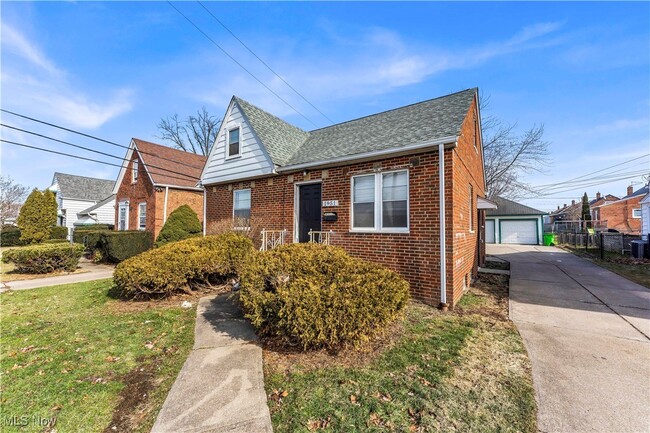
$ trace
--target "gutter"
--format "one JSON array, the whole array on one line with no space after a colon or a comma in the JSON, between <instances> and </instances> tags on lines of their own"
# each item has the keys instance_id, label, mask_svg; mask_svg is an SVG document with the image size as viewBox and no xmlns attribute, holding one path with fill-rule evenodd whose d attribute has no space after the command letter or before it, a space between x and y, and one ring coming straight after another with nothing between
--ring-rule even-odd
<instances>
[{"instance_id":1,"label":"gutter","mask_svg":"<svg viewBox=\"0 0 650 433\"><path fill-rule=\"evenodd\" d=\"M438 144L439 160L439 204L440 212L439 217L440 221L439 225L440 235L440 305L441 309L446 310L448 307L446 295L446 244L445 213L445 166L444 157L445 147L443 143Z\"/></svg>"},{"instance_id":2,"label":"gutter","mask_svg":"<svg viewBox=\"0 0 650 433\"><path fill-rule=\"evenodd\" d=\"M167 212L168 196L169 188L167 185L165 188L164 204L163 211L163 224L167 223L166 222L167 216Z\"/></svg>"},{"instance_id":3,"label":"gutter","mask_svg":"<svg viewBox=\"0 0 650 433\"><path fill-rule=\"evenodd\" d=\"M168 188L185 190L196 191L203 191L203 188L197 187L190 187L174 185L170 184L166 184L154 183L154 187L163 187Z\"/></svg>"},{"instance_id":4,"label":"gutter","mask_svg":"<svg viewBox=\"0 0 650 433\"><path fill-rule=\"evenodd\" d=\"M203 190L203 236L206 236L207 230L207 221L206 217L207 213L207 188L204 187Z\"/></svg>"},{"instance_id":5,"label":"gutter","mask_svg":"<svg viewBox=\"0 0 650 433\"><path fill-rule=\"evenodd\" d=\"M277 168L278 173L297 171L310 168L341 165L366 159L368 160L375 159L384 156L390 156L398 154L404 154L439 146L451 148L455 147L459 136L450 136L446 137L405 146L361 153L353 155L349 155L318 161L291 165Z\"/></svg>"}]
</instances>

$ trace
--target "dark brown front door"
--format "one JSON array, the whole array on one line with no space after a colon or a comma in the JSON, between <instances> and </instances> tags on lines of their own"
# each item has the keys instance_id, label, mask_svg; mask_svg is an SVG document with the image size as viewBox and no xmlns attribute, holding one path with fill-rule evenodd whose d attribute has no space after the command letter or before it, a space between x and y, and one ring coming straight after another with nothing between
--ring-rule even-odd
<instances>
[{"instance_id":1,"label":"dark brown front door","mask_svg":"<svg viewBox=\"0 0 650 433\"><path fill-rule=\"evenodd\" d=\"M299 186L298 221L298 242L309 242L309 230L317 231L321 230L321 183L316 183Z\"/></svg>"}]
</instances>

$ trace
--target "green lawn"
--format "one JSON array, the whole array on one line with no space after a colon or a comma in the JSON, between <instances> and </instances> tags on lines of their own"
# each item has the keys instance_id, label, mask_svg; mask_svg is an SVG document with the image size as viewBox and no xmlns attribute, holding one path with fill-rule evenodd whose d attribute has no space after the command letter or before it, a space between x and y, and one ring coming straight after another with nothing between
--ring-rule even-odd
<instances>
[{"instance_id":1,"label":"green lawn","mask_svg":"<svg viewBox=\"0 0 650 433\"><path fill-rule=\"evenodd\" d=\"M519 334L507 319L507 301L501 286L499 297L484 290L474 289L464 297L459 308L452 312L443 313L422 304L412 303L407 309L401 336L397 338L392 347L372 360L355 366L343 365L332 355L330 365L315 367L306 361L302 366L299 358L290 368L281 362L282 354L265 352L265 378L275 432L331 431L336 432L359 431L375 432L386 431L413 432L447 431L502 432L536 432L536 405L531 381L529 360ZM339 357L345 358L347 353L340 353Z\"/></svg>"},{"instance_id":2,"label":"green lawn","mask_svg":"<svg viewBox=\"0 0 650 433\"><path fill-rule=\"evenodd\" d=\"M636 260L628 255L622 255L611 252L605 252L605 258L600 260L600 252L596 249L591 249L586 251L582 248L577 248L569 247L565 245L564 248L581 257L591 260L596 264L650 289L650 262Z\"/></svg>"},{"instance_id":3,"label":"green lawn","mask_svg":"<svg viewBox=\"0 0 650 433\"><path fill-rule=\"evenodd\" d=\"M51 431L42 425L55 416L57 432L100 432L117 425L112 431L149 431L166 395L192 346L195 309L180 309L180 303L127 303L110 297L111 279L92 282L0 294L2 306L0 369L2 389L1 400L2 410L0 431L38 432ZM27 424L21 428L14 424Z\"/></svg>"}]
</instances>

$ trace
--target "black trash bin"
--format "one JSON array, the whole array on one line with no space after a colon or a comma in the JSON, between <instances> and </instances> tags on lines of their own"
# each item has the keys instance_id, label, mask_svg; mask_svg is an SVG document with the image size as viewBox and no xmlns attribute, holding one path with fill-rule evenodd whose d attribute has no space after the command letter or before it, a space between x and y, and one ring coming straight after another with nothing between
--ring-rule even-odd
<instances>
[{"instance_id":1,"label":"black trash bin","mask_svg":"<svg viewBox=\"0 0 650 433\"><path fill-rule=\"evenodd\" d=\"M647 241L639 240L635 240L631 242L632 257L639 259L643 258L646 256L646 252L648 248L648 243Z\"/></svg>"}]
</instances>

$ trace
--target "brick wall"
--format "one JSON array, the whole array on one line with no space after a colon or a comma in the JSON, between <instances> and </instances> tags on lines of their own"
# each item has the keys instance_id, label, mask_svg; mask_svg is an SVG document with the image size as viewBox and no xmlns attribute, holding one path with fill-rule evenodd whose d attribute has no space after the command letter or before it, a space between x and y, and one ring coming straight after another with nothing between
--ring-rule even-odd
<instances>
[{"instance_id":1,"label":"brick wall","mask_svg":"<svg viewBox=\"0 0 650 433\"><path fill-rule=\"evenodd\" d=\"M147 202L146 231L154 232L156 208L156 202L154 194L154 187L149 177L143 167L142 160L141 162L135 153L132 159L128 164L127 169L121 183L116 196L116 211L115 228L117 231L119 216L119 203L125 200L129 200L129 207L128 226L129 230L137 230L139 225L138 216L138 209L139 203ZM132 182L132 167L134 159L138 159L139 173L136 183Z\"/></svg>"},{"instance_id":2,"label":"brick wall","mask_svg":"<svg viewBox=\"0 0 650 433\"><path fill-rule=\"evenodd\" d=\"M157 237L161 230L167 217L177 208L185 204L190 206L196 213L202 224L203 220L203 192L170 188L168 189L166 217L164 214L165 204L165 188L161 187L155 192L156 210L155 218L153 227L154 237Z\"/></svg>"},{"instance_id":3,"label":"brick wall","mask_svg":"<svg viewBox=\"0 0 650 433\"><path fill-rule=\"evenodd\" d=\"M600 220L607 220L607 227L614 229L622 233L636 234L640 234L641 230L641 218L633 218L632 210L641 208L640 201L643 197L643 195L637 196L624 201L619 201L599 207L599 214Z\"/></svg>"},{"instance_id":4,"label":"brick wall","mask_svg":"<svg viewBox=\"0 0 650 433\"><path fill-rule=\"evenodd\" d=\"M322 222L322 230L333 230L332 244L343 247L352 255L382 264L400 273L410 282L412 297L432 305L438 305L440 301L440 277L439 180L438 149L432 151L369 162L356 163L330 169L279 175L248 181L206 186L206 202L207 234L213 233L219 223L232 221L233 209L233 190L251 188L251 213L252 225L271 230L287 230L290 243L294 235L294 194L297 184L307 181L320 181L322 185L322 200L338 200L338 207L323 207L322 212L336 211L339 217L336 222ZM474 118L475 108L471 108L462 129L462 134L455 149L445 151L446 250L447 258L447 302L453 305L461 298L464 277L477 273L478 214L476 208L477 196L484 196L483 168L480 152L481 144L478 138L478 151L474 149ZM409 170L409 233L350 233L351 176L405 168ZM469 184L473 186L473 208L469 209ZM473 232L469 231L469 213L473 215Z\"/></svg>"}]
</instances>

